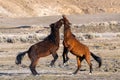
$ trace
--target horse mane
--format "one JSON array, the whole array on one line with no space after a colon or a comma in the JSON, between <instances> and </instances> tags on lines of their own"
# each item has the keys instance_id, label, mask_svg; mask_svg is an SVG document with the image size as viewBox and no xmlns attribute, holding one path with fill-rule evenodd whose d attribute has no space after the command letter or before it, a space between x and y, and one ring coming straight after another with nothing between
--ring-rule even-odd
<instances>
[{"instance_id":1,"label":"horse mane","mask_svg":"<svg viewBox=\"0 0 120 80\"><path fill-rule=\"evenodd\" d=\"M72 34L71 29L71 24L68 19L67 19L65 15L62 15L64 23L64 34L67 36L71 36L75 37L76 36Z\"/></svg>"},{"instance_id":2,"label":"horse mane","mask_svg":"<svg viewBox=\"0 0 120 80\"><path fill-rule=\"evenodd\" d=\"M57 40L56 42L56 38L57 38L55 34L60 30L55 30L55 28L53 27L51 27L51 33L43 40L48 40L56 44ZM57 34L58 36L60 35L58 34Z\"/></svg>"},{"instance_id":3,"label":"horse mane","mask_svg":"<svg viewBox=\"0 0 120 80\"><path fill-rule=\"evenodd\" d=\"M55 37L52 32L49 36L48 34L48 37L44 38L43 42L45 40L49 40L54 43L56 43Z\"/></svg>"}]
</instances>

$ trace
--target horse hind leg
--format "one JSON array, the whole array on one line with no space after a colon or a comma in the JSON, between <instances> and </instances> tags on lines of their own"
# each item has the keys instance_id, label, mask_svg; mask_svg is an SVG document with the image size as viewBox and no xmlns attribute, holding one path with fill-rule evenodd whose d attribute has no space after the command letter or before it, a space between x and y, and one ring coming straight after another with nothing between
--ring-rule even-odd
<instances>
[{"instance_id":1,"label":"horse hind leg","mask_svg":"<svg viewBox=\"0 0 120 80\"><path fill-rule=\"evenodd\" d=\"M38 59L34 59L31 61L30 68L30 69L33 75L37 75L38 74L35 68L36 68L37 62L38 64Z\"/></svg>"},{"instance_id":2,"label":"horse hind leg","mask_svg":"<svg viewBox=\"0 0 120 80\"><path fill-rule=\"evenodd\" d=\"M52 55L54 59L51 61L50 66L53 66L55 62L58 58L58 54L56 53L57 54L52 54Z\"/></svg>"},{"instance_id":3,"label":"horse hind leg","mask_svg":"<svg viewBox=\"0 0 120 80\"><path fill-rule=\"evenodd\" d=\"M86 60L88 64L90 69L90 73L92 73L93 68L92 70L92 64L90 58L90 54L89 54L85 56L85 60Z\"/></svg>"}]
</instances>

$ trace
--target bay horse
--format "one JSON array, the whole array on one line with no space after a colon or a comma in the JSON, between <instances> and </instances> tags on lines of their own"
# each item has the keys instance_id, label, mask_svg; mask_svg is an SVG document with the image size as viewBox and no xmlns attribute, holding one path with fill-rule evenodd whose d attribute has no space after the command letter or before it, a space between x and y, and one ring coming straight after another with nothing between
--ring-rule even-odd
<instances>
[{"instance_id":1,"label":"bay horse","mask_svg":"<svg viewBox=\"0 0 120 80\"><path fill-rule=\"evenodd\" d=\"M101 67L102 63L102 59L91 52L90 52L88 47L80 42L75 38L75 36L71 31L71 27L70 26L71 24L68 20L65 15L61 16L63 17L64 29L64 38L63 43L64 47L63 56L63 62L64 64L67 60L68 61L69 58L67 54L68 54L69 50L74 56L75 54L77 61L77 68L75 72L72 74L77 74L77 73L79 70L81 66L81 62L85 59L87 62L90 68L90 73L92 73L92 64L90 59L90 55L99 63L99 67Z\"/></svg>"},{"instance_id":2,"label":"bay horse","mask_svg":"<svg viewBox=\"0 0 120 80\"><path fill-rule=\"evenodd\" d=\"M48 36L49 37L47 37L42 41L35 44L31 46L28 50L18 54L16 57L16 62L17 66L19 64L21 64L21 62L25 54L28 53L28 57L30 58L31 62L30 66L29 67L33 75L37 75L38 74L36 70L37 69L35 69L39 59L41 58L39 57L44 57L50 55L51 53L54 59L51 61L50 65L53 66L55 62L58 58L58 55L56 51L58 50L60 41L60 35L59 30L63 23L63 21L61 18L60 20L54 23L50 24L51 32Z\"/></svg>"}]
</instances>

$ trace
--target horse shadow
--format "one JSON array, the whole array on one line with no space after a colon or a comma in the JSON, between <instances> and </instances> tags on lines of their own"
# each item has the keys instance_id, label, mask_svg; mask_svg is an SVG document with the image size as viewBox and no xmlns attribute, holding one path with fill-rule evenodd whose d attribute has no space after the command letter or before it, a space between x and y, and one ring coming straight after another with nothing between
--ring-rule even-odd
<instances>
[{"instance_id":1,"label":"horse shadow","mask_svg":"<svg viewBox=\"0 0 120 80\"><path fill-rule=\"evenodd\" d=\"M4 72L6 73L2 72L4 73L0 73L0 76L18 76L22 75L20 76L24 75L28 76L26 75L31 76L36 76L29 73L30 72L26 73L17 73L9 72L11 73ZM63 73L51 72L40 72L36 75L40 76L43 75L57 75L55 76L63 75L67 75L65 76L69 75L68 76L73 74L71 73L67 73L61 72Z\"/></svg>"},{"instance_id":2,"label":"horse shadow","mask_svg":"<svg viewBox=\"0 0 120 80\"><path fill-rule=\"evenodd\" d=\"M0 28L1 29L16 29L27 28L31 28L31 26L24 25L22 26L13 27L3 28L5 27Z\"/></svg>"},{"instance_id":3,"label":"horse shadow","mask_svg":"<svg viewBox=\"0 0 120 80\"><path fill-rule=\"evenodd\" d=\"M31 26L17 26L19 27L14 27L17 28L31 28Z\"/></svg>"},{"instance_id":4,"label":"horse shadow","mask_svg":"<svg viewBox=\"0 0 120 80\"><path fill-rule=\"evenodd\" d=\"M12 73L14 72L6 73L0 72L0 76L14 76L21 75L30 74L28 73Z\"/></svg>"}]
</instances>

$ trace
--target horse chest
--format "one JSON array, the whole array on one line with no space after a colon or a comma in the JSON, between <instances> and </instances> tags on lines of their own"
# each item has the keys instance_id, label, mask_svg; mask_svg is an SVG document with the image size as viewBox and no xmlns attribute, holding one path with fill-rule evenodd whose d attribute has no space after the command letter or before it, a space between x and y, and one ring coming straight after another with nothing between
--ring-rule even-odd
<instances>
[{"instance_id":1,"label":"horse chest","mask_svg":"<svg viewBox=\"0 0 120 80\"><path fill-rule=\"evenodd\" d=\"M72 44L69 40L68 40L64 40L64 46L68 48L70 51L72 47L71 43Z\"/></svg>"}]
</instances>

